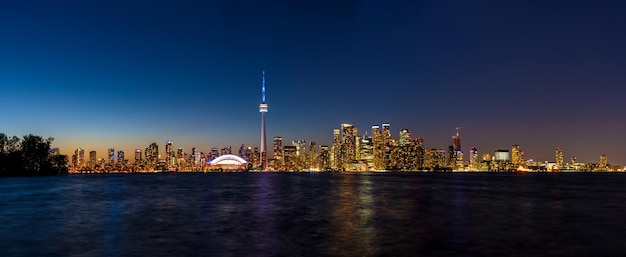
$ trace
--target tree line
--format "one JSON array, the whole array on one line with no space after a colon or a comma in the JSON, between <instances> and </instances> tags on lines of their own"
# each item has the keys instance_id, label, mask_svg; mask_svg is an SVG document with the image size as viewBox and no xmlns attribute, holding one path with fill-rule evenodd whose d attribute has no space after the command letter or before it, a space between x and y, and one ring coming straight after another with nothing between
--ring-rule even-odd
<instances>
[{"instance_id":1,"label":"tree line","mask_svg":"<svg viewBox=\"0 0 626 257\"><path fill-rule=\"evenodd\" d=\"M30 134L19 138L15 136L10 137L3 133L0 133L0 176L38 176L59 175L68 173L67 162L67 158L65 155L51 154L51 145L53 138L49 138L45 139L40 136Z\"/></svg>"}]
</instances>

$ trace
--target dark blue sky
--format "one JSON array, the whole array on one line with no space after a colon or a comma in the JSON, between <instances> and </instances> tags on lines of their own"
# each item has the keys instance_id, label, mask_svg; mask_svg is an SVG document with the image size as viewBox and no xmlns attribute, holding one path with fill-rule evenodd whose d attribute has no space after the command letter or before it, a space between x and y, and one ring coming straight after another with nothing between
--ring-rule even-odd
<instances>
[{"instance_id":1,"label":"dark blue sky","mask_svg":"<svg viewBox=\"0 0 626 257\"><path fill-rule=\"evenodd\" d=\"M626 82L626 34L624 30L626 5L619 1L427 1L169 1L0 1L0 86L3 90L0 105L0 131L12 135L31 133L56 137L55 143L67 155L78 146L104 154L107 147L131 151L155 141L162 146L167 139L187 149L247 145L258 146L260 119L259 113L261 70L267 70L268 140L279 134L287 141L302 139L328 144L332 138L332 130L344 122L354 122L361 132L370 131L371 125L389 121L395 138L401 128L409 128L415 137L423 137L427 147L447 148L457 126L462 126L463 150L475 145L481 154L519 144L530 159L553 160L556 146L564 149L566 160L575 155L580 161L597 162L600 154L607 154L611 163L626 165L622 134L626 129L622 104Z\"/></svg>"}]
</instances>

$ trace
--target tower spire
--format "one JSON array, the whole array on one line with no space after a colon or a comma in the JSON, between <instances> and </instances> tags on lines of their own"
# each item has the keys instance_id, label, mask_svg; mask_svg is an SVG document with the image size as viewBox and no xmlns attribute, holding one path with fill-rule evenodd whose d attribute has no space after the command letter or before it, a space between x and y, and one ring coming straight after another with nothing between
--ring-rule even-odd
<instances>
[{"instance_id":1,"label":"tower spire","mask_svg":"<svg viewBox=\"0 0 626 257\"><path fill-rule=\"evenodd\" d=\"M266 98L265 81L265 70L263 70L262 75L262 103L266 103Z\"/></svg>"}]
</instances>

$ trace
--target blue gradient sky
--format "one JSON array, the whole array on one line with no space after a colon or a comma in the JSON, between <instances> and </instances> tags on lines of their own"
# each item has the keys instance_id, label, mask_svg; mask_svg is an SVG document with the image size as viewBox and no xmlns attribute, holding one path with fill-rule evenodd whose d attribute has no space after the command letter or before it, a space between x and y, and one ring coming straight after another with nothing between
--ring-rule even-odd
<instances>
[{"instance_id":1,"label":"blue gradient sky","mask_svg":"<svg viewBox=\"0 0 626 257\"><path fill-rule=\"evenodd\" d=\"M258 146L260 119L259 113L261 70L267 70L268 140L279 134L287 141L301 139L327 144L332 140L332 130L344 122L355 122L360 131L369 131L372 124L390 122L395 138L401 128L409 128L415 137L423 137L427 147L447 148L457 126L462 126L463 150L475 145L481 154L520 144L528 159L553 160L556 146L564 150L566 160L573 156L584 162L597 162L600 154L607 154L611 164L626 164L623 134L626 128L623 111L626 62L625 4L620 1L434 1L305 1L301 3L282 1L7 1L0 3L0 86L2 90L0 105L0 131L10 135L36 134L55 137L55 145L68 155L77 147L97 151L102 157L110 146L130 152L135 148L145 149L154 140L163 149L167 139L187 149L247 145Z\"/></svg>"}]
</instances>

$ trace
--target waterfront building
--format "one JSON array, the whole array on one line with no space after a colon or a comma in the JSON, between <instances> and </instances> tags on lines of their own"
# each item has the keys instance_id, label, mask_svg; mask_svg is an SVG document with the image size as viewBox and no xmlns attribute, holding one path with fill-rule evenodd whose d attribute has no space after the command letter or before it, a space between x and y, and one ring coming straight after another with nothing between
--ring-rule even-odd
<instances>
[{"instance_id":1,"label":"waterfront building","mask_svg":"<svg viewBox=\"0 0 626 257\"><path fill-rule=\"evenodd\" d=\"M555 152L556 158L556 164L557 168L559 168L563 167L563 152L560 148L556 148L556 154Z\"/></svg>"},{"instance_id":2,"label":"waterfront building","mask_svg":"<svg viewBox=\"0 0 626 257\"><path fill-rule=\"evenodd\" d=\"M112 166L116 163L113 162L115 162L114 155L115 157L115 152L114 148L109 148L108 150L108 154L107 154L109 165Z\"/></svg>"},{"instance_id":3,"label":"waterfront building","mask_svg":"<svg viewBox=\"0 0 626 257\"><path fill-rule=\"evenodd\" d=\"M469 168L471 171L475 171L478 170L479 162L478 157L478 153L477 148L473 147L470 150L470 161Z\"/></svg>"},{"instance_id":4,"label":"waterfront building","mask_svg":"<svg viewBox=\"0 0 626 257\"><path fill-rule=\"evenodd\" d=\"M74 164L74 166L78 168L83 168L85 165L85 161L84 163L85 157L84 149L80 148L79 148L75 150L76 160Z\"/></svg>"},{"instance_id":5,"label":"waterfront building","mask_svg":"<svg viewBox=\"0 0 626 257\"><path fill-rule=\"evenodd\" d=\"M275 165L280 165L280 166L284 165L283 150L282 139L283 138L279 136L275 136L273 140L273 157L275 160Z\"/></svg>"},{"instance_id":6,"label":"waterfront building","mask_svg":"<svg viewBox=\"0 0 626 257\"><path fill-rule=\"evenodd\" d=\"M512 145L511 150L511 161L513 165L517 166L521 164L522 164L523 160L520 155L521 155L520 145Z\"/></svg>"},{"instance_id":7,"label":"waterfront building","mask_svg":"<svg viewBox=\"0 0 626 257\"><path fill-rule=\"evenodd\" d=\"M136 165L141 164L142 160L142 153L141 149L135 149L135 154L134 158L135 162Z\"/></svg>"},{"instance_id":8,"label":"waterfront building","mask_svg":"<svg viewBox=\"0 0 626 257\"><path fill-rule=\"evenodd\" d=\"M262 101L259 107L259 111L261 114L261 132L260 153L259 158L262 170L265 171L267 170L268 160L266 145L266 134L265 115L268 111L268 105L266 102L265 76L265 71L263 71L262 76Z\"/></svg>"},{"instance_id":9,"label":"waterfront building","mask_svg":"<svg viewBox=\"0 0 626 257\"><path fill-rule=\"evenodd\" d=\"M601 171L607 171L609 167L608 162L608 157L606 155L602 154L599 161L598 168Z\"/></svg>"},{"instance_id":10,"label":"waterfront building","mask_svg":"<svg viewBox=\"0 0 626 257\"><path fill-rule=\"evenodd\" d=\"M406 129L401 129L399 135L399 146L405 146L411 143L411 133L408 129L404 128Z\"/></svg>"},{"instance_id":11,"label":"waterfront building","mask_svg":"<svg viewBox=\"0 0 626 257\"><path fill-rule=\"evenodd\" d=\"M285 165L284 165L286 170L292 171L297 169L297 151L296 146L288 146L288 145L283 147L284 159Z\"/></svg>"},{"instance_id":12,"label":"waterfront building","mask_svg":"<svg viewBox=\"0 0 626 257\"><path fill-rule=\"evenodd\" d=\"M117 162L119 166L124 165L125 161L125 157L124 150L119 150L118 153L118 160Z\"/></svg>"},{"instance_id":13,"label":"waterfront building","mask_svg":"<svg viewBox=\"0 0 626 257\"><path fill-rule=\"evenodd\" d=\"M174 155L173 148L173 143L170 141L169 140L166 144L165 153L165 159L166 167L169 168L173 167L173 159Z\"/></svg>"},{"instance_id":14,"label":"waterfront building","mask_svg":"<svg viewBox=\"0 0 626 257\"><path fill-rule=\"evenodd\" d=\"M338 170L342 167L341 156L341 144L340 129L334 129L333 132L333 143L331 151L332 151L331 156L332 169Z\"/></svg>"},{"instance_id":15,"label":"waterfront building","mask_svg":"<svg viewBox=\"0 0 626 257\"><path fill-rule=\"evenodd\" d=\"M342 142L341 147L343 169L345 165L352 164L356 157L356 144L355 129L354 124L341 124L342 132Z\"/></svg>"},{"instance_id":16,"label":"waterfront building","mask_svg":"<svg viewBox=\"0 0 626 257\"><path fill-rule=\"evenodd\" d=\"M93 169L96 165L97 161L97 158L96 151L90 151L89 154L89 168Z\"/></svg>"},{"instance_id":17,"label":"waterfront building","mask_svg":"<svg viewBox=\"0 0 626 257\"><path fill-rule=\"evenodd\" d=\"M329 146L325 145L321 145L318 159L319 157L319 166L320 170L327 170L332 168L331 162L330 159L330 150Z\"/></svg>"},{"instance_id":18,"label":"waterfront building","mask_svg":"<svg viewBox=\"0 0 626 257\"><path fill-rule=\"evenodd\" d=\"M373 159L374 169L377 170L384 170L384 144L382 136L382 133L379 126L377 125L372 125L372 133L373 155Z\"/></svg>"},{"instance_id":19,"label":"waterfront building","mask_svg":"<svg viewBox=\"0 0 626 257\"><path fill-rule=\"evenodd\" d=\"M147 169L150 170L154 169L158 164L159 163L159 159L158 146L156 142L153 142L146 148L144 153L145 155L146 163L148 167Z\"/></svg>"}]
</instances>

